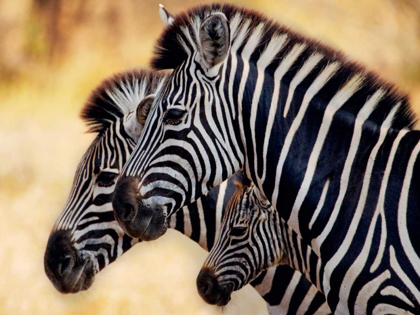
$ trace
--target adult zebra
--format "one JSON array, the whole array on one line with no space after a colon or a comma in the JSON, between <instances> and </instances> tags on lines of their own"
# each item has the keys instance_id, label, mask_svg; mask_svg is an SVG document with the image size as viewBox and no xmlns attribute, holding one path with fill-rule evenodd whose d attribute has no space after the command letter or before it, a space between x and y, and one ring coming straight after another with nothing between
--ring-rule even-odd
<instances>
[{"instance_id":1,"label":"adult zebra","mask_svg":"<svg viewBox=\"0 0 420 315\"><path fill-rule=\"evenodd\" d=\"M189 203L242 168L278 211L283 220L304 240L309 244L325 265L321 285L332 311L337 314L381 312L399 313L404 310L415 314L420 308L420 267L419 248L420 230L415 226L420 220L419 203L415 193L418 186L414 172L418 171L419 132L407 130L415 123L406 97L372 73L346 60L342 55L306 38L302 37L254 12L229 5L199 6L175 17L172 24L160 37L152 63L155 69L175 69L159 95L139 142L118 180L113 203L117 217L128 211L132 220L120 220L128 234L147 240L157 238L165 232L165 217L184 205ZM129 202L131 209L120 202L124 192L120 187L128 187L139 194Z\"/></svg>"},{"instance_id":2,"label":"adult zebra","mask_svg":"<svg viewBox=\"0 0 420 315\"><path fill-rule=\"evenodd\" d=\"M115 186L115 180L121 169L133 150L148 112L151 98L145 95L156 93L168 75L135 70L116 75L104 81L92 94L82 112L82 118L91 126L90 131L98 134L80 162L75 177L69 199L54 227L50 236L45 254L45 273L59 292L66 293L74 293L90 288L97 273L126 252L139 241L125 234L114 218L111 201ZM330 312L322 294L298 273L287 267L269 269L251 283L265 300L270 314L326 314ZM213 190L196 203L186 207L170 218L169 226L178 230L207 250L211 249L217 236L225 206L235 190L231 180Z\"/></svg>"}]
</instances>

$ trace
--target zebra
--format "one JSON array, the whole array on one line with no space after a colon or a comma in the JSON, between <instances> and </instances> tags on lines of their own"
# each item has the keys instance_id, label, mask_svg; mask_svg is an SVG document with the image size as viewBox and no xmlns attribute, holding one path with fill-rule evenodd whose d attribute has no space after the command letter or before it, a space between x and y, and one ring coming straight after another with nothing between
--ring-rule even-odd
<instances>
[{"instance_id":1,"label":"zebra","mask_svg":"<svg viewBox=\"0 0 420 315\"><path fill-rule=\"evenodd\" d=\"M226 4L216 4L196 7L174 17L172 23L158 39L152 63L154 69L173 69L171 76L157 95L140 139L118 178L113 203L116 217L129 210L132 220L120 220L122 227L134 237L150 240L160 237L166 230L165 218L181 207L190 203L241 169L269 201L289 227L301 238L308 243L324 265L320 284L332 312L336 314L393 313L417 313L420 308L420 264L419 233L415 223L420 222L420 208L415 195L416 187L417 155L420 148L419 131L411 130L416 122L407 97L377 75L318 42L301 36L256 12ZM130 209L120 202L124 197L123 187L128 187L138 194L130 200Z\"/></svg>"},{"instance_id":2,"label":"zebra","mask_svg":"<svg viewBox=\"0 0 420 315\"><path fill-rule=\"evenodd\" d=\"M216 241L197 278L197 288L200 295L207 303L222 306L226 305L230 300L231 293L240 289L247 284L262 271L276 265L289 265L303 274L309 280L321 290L319 273L322 262L306 243L293 232L257 188L252 184L247 180L234 181L237 189L228 204L223 216L220 232Z\"/></svg>"},{"instance_id":3,"label":"zebra","mask_svg":"<svg viewBox=\"0 0 420 315\"><path fill-rule=\"evenodd\" d=\"M115 75L103 81L91 95L82 112L82 117L90 126L90 131L98 134L80 162L75 177L70 197L55 225L49 238L44 260L46 274L58 291L64 293L75 293L89 288L94 283L95 275L140 241L125 234L114 217L111 201L117 175L133 150L144 123L151 97L146 94L155 93L167 78L167 74L159 74L144 70L134 70ZM265 300L270 314L325 314L330 313L323 294L319 292L305 279L288 267L268 269L251 283ZM214 189L210 193L171 217L169 221L169 226L181 232L207 250L211 249L217 236L225 206L235 190L232 179ZM303 310L296 313L297 309Z\"/></svg>"},{"instance_id":4,"label":"zebra","mask_svg":"<svg viewBox=\"0 0 420 315\"><path fill-rule=\"evenodd\" d=\"M115 181L123 165L131 153L139 137L150 107L153 93L162 86L168 75L142 70L134 70L118 74L105 80L93 91L81 113L81 117L87 123L90 132L96 133L96 137L83 156L76 171L70 195L63 210L53 227L48 242L44 258L45 272L57 290L63 293L72 293L88 289L92 284L95 274L122 254L138 241L126 235L115 220L111 203L112 194L115 187Z\"/></svg>"}]
</instances>

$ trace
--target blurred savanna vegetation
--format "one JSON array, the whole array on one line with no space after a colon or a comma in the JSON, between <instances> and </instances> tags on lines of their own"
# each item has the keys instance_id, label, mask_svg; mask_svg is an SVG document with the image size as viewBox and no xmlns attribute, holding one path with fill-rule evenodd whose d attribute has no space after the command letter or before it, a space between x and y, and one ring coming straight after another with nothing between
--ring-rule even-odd
<instances>
[{"instance_id":1,"label":"blurred savanna vegetation","mask_svg":"<svg viewBox=\"0 0 420 315\"><path fill-rule=\"evenodd\" d=\"M251 288L235 294L231 305L222 310L204 304L196 294L195 278L206 254L197 245L175 232L171 232L159 241L137 246L118 261L101 272L90 290L74 295L63 296L56 292L43 273L43 255L50 230L67 197L77 163L94 135L83 133L87 129L78 118L78 113L89 93L101 80L113 73L136 67L146 67L155 41L163 27L158 15L158 2L147 0L0 0L0 266L0 314L216 314L265 314L264 304ZM352 58L366 64L410 94L415 111L420 113L420 2L416 0L273 0L243 1L233 0L239 5L258 10L270 17L294 29L344 51ZM176 13L199 3L191 0L168 0L164 4L169 11Z\"/></svg>"}]
</instances>

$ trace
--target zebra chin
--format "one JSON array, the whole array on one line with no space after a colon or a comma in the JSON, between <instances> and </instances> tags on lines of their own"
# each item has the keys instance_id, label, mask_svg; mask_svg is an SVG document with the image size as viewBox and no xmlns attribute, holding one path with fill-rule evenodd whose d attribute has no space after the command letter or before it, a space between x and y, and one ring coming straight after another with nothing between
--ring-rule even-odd
<instances>
[{"instance_id":1,"label":"zebra chin","mask_svg":"<svg viewBox=\"0 0 420 315\"><path fill-rule=\"evenodd\" d=\"M220 284L217 277L211 268L205 267L201 269L196 282L198 292L202 299L207 303L212 305L223 306L227 305L231 299L231 295L233 291L233 284Z\"/></svg>"},{"instance_id":2,"label":"zebra chin","mask_svg":"<svg viewBox=\"0 0 420 315\"><path fill-rule=\"evenodd\" d=\"M72 244L69 231L58 230L51 234L47 246L44 258L44 268L47 276L54 286L59 292L64 294L71 293L75 293L89 289L94 282L96 271L91 257L84 255L77 251Z\"/></svg>"},{"instance_id":3,"label":"zebra chin","mask_svg":"<svg viewBox=\"0 0 420 315\"><path fill-rule=\"evenodd\" d=\"M152 241L157 239L165 234L167 230L168 226L166 218L162 210L154 211L154 214L150 217L145 217L137 215L131 222L125 223L119 222L126 234L133 238L137 238L143 241Z\"/></svg>"}]
</instances>

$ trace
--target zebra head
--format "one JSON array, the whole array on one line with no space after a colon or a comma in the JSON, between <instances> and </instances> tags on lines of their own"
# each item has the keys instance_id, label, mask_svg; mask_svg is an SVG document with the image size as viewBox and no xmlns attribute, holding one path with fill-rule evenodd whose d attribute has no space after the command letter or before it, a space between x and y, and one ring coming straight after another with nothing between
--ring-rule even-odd
<instances>
[{"instance_id":1,"label":"zebra head","mask_svg":"<svg viewBox=\"0 0 420 315\"><path fill-rule=\"evenodd\" d=\"M238 117L242 113L237 112L226 99L226 90L233 91L233 81L224 80L226 71L232 45L231 39L242 35L241 42L245 34L236 34L242 16L233 6L205 6L171 18L171 23L165 30L158 43L156 50L157 56L152 63L156 69L175 69L157 97L144 132L132 155L124 168L118 181L113 203L116 216L124 229L129 235L146 240L156 239L165 233L167 226L166 218L186 204L190 204L242 168L244 157L240 128Z\"/></svg>"},{"instance_id":2,"label":"zebra head","mask_svg":"<svg viewBox=\"0 0 420 315\"><path fill-rule=\"evenodd\" d=\"M205 262L197 278L197 288L200 295L207 303L222 306L228 304L232 292L238 290L253 280L259 273L273 265L277 264L285 258L283 251L277 247L273 247L272 243L280 228L280 219L278 214L267 200L254 185L245 184L236 182L237 189L228 204L223 218L221 230L217 241Z\"/></svg>"},{"instance_id":3,"label":"zebra head","mask_svg":"<svg viewBox=\"0 0 420 315\"><path fill-rule=\"evenodd\" d=\"M47 244L44 260L46 274L58 291L65 293L75 293L89 288L93 282L95 274L120 256L138 241L125 234L115 219L111 202L117 176L130 155L141 132L153 100L153 94L163 83L165 75L141 70L123 73L106 80L93 92L83 110L81 115L90 127L90 131L98 134L82 158L78 166L68 201L53 228Z\"/></svg>"}]
</instances>

